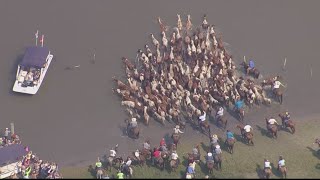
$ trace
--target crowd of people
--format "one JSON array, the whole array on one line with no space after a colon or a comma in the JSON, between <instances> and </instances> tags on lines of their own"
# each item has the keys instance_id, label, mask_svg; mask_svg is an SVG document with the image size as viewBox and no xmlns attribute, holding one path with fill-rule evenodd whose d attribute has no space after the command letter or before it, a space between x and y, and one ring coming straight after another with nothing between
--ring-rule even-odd
<instances>
[{"instance_id":1,"label":"crowd of people","mask_svg":"<svg viewBox=\"0 0 320 180\"><path fill-rule=\"evenodd\" d=\"M26 154L25 156L18 158L20 159L17 164L17 167L15 167L15 172L13 176L11 176L11 178L28 179L58 179L62 178L61 174L59 172L58 165L55 163L42 160L26 146L25 148ZM4 148L12 144L21 144L20 138L17 134L13 133L8 129L10 128L6 128L3 134L4 134L0 139L1 144L0 148Z\"/></svg>"}]
</instances>

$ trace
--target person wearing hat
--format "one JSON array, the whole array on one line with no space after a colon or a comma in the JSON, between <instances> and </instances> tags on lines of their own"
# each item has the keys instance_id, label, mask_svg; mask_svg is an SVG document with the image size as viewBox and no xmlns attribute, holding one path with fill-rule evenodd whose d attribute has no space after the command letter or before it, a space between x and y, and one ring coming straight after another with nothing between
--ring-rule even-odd
<instances>
[{"instance_id":1,"label":"person wearing hat","mask_svg":"<svg viewBox=\"0 0 320 180\"><path fill-rule=\"evenodd\" d=\"M283 167L285 167L285 161L283 157L281 156L279 157L278 166L278 170Z\"/></svg>"},{"instance_id":2,"label":"person wearing hat","mask_svg":"<svg viewBox=\"0 0 320 180\"><path fill-rule=\"evenodd\" d=\"M177 162L179 165L179 158L178 160L179 157L176 151L174 151L176 150L172 151L171 158L171 160L173 160Z\"/></svg>"},{"instance_id":3,"label":"person wearing hat","mask_svg":"<svg viewBox=\"0 0 320 180\"><path fill-rule=\"evenodd\" d=\"M218 139L219 140L217 135L215 134L213 134L210 140L211 145L216 145L218 143Z\"/></svg>"},{"instance_id":4,"label":"person wearing hat","mask_svg":"<svg viewBox=\"0 0 320 180\"><path fill-rule=\"evenodd\" d=\"M216 145L215 148L214 153L217 154L221 154L222 152L221 147L220 149L220 145Z\"/></svg>"},{"instance_id":5,"label":"person wearing hat","mask_svg":"<svg viewBox=\"0 0 320 180\"><path fill-rule=\"evenodd\" d=\"M268 120L267 121L267 128L270 129L271 129L274 124L275 124L279 125L277 121L276 121L274 117L272 117Z\"/></svg>"},{"instance_id":6,"label":"person wearing hat","mask_svg":"<svg viewBox=\"0 0 320 180\"><path fill-rule=\"evenodd\" d=\"M290 119L290 115L288 111L286 111L284 117L282 119L282 123L284 127L287 127L287 124Z\"/></svg>"},{"instance_id":7,"label":"person wearing hat","mask_svg":"<svg viewBox=\"0 0 320 180\"><path fill-rule=\"evenodd\" d=\"M210 152L208 152L206 158L206 162L209 163L214 163L214 161L213 154Z\"/></svg>"},{"instance_id":8,"label":"person wearing hat","mask_svg":"<svg viewBox=\"0 0 320 180\"><path fill-rule=\"evenodd\" d=\"M136 126L138 125L136 119L137 118L132 118L130 124L130 128L138 127Z\"/></svg>"},{"instance_id":9,"label":"person wearing hat","mask_svg":"<svg viewBox=\"0 0 320 180\"><path fill-rule=\"evenodd\" d=\"M251 131L252 131L252 127L250 125L246 124L243 129L244 129L245 133L250 133L253 135ZM247 134L243 134L245 135Z\"/></svg>"}]
</instances>

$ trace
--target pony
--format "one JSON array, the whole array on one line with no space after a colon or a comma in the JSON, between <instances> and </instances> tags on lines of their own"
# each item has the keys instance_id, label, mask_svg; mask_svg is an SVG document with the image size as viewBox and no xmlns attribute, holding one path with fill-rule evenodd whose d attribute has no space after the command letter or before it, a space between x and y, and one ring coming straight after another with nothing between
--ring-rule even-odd
<instances>
[{"instance_id":1,"label":"pony","mask_svg":"<svg viewBox=\"0 0 320 180\"><path fill-rule=\"evenodd\" d=\"M233 154L233 152L235 140L234 138L230 138L225 141L225 145L227 145L227 149L230 154Z\"/></svg>"},{"instance_id":2,"label":"pony","mask_svg":"<svg viewBox=\"0 0 320 180\"><path fill-rule=\"evenodd\" d=\"M226 118L223 116L221 117L220 115L217 119L217 124L224 129L226 129L227 125L227 121L228 122Z\"/></svg>"},{"instance_id":3,"label":"pony","mask_svg":"<svg viewBox=\"0 0 320 180\"><path fill-rule=\"evenodd\" d=\"M240 65L242 65L243 66L245 70L247 75L249 75L249 74L253 76L254 78L258 79L260 75L260 71L259 70L255 68L251 69L248 71L249 66L248 63L247 64L244 60Z\"/></svg>"},{"instance_id":4,"label":"pony","mask_svg":"<svg viewBox=\"0 0 320 180\"><path fill-rule=\"evenodd\" d=\"M276 125L270 125L268 124L268 120L266 117L266 123L268 132L271 133L271 134L273 138L277 138L277 134L278 128Z\"/></svg>"}]
</instances>

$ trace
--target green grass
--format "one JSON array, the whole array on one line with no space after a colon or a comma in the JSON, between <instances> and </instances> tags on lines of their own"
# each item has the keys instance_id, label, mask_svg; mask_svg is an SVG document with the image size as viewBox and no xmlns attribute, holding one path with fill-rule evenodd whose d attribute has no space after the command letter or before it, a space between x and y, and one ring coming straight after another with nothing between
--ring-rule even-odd
<instances>
[{"instance_id":1,"label":"green grass","mask_svg":"<svg viewBox=\"0 0 320 180\"><path fill-rule=\"evenodd\" d=\"M255 146L250 146L246 145L240 141L236 142L233 155L227 153L222 144L223 154L222 171L218 171L214 170L211 177L220 178L259 178L263 167L263 159L266 158L270 160L272 164L276 167L279 155L283 155L286 160L286 163L288 170L287 178L320 178L320 172L319 155L316 155L317 146L312 144L315 137L319 136L318 131L319 125L319 121L313 120L309 121L299 122L297 124L297 132L293 135L285 131L280 131L278 135L278 139L272 139L265 134L265 126L260 129L254 126L254 138ZM182 163L176 171L171 173L167 170L161 171L154 167L134 167L133 178L181 178L185 173L186 165L186 161L184 157L186 152L190 152L194 143L185 144L186 140L182 138L182 142L178 148L178 153ZM61 169L64 178L94 178L88 170L88 167L79 168L65 167ZM198 178L204 178L208 173L205 165L200 162L200 166L196 164L196 174ZM201 158L204 162L204 148L206 151L208 143L201 146ZM275 167L274 169L271 178L281 178ZM108 172L109 176L116 173L115 168L110 172Z\"/></svg>"}]
</instances>

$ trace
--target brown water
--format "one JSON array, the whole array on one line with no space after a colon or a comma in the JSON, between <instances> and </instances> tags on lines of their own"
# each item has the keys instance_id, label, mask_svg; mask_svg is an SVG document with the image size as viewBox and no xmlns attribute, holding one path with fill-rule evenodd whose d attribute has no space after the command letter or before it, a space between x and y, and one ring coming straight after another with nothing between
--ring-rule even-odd
<instances>
[{"instance_id":1,"label":"brown water","mask_svg":"<svg viewBox=\"0 0 320 180\"><path fill-rule=\"evenodd\" d=\"M23 1L12 0L8 1L0 1L0 21L1 25L0 42L0 75L1 79L0 94L1 130L11 122L15 123L17 132L22 136L24 143L30 145L31 149L45 159L54 160L63 165L73 165L91 162L118 142L122 153L137 148L145 137L151 137L157 144L162 136L172 130L159 127L153 120L149 128L142 126L142 136L140 140L134 141L122 136L121 127L126 116L117 97L112 93L111 89L114 85L111 79L114 75L118 77L123 74L123 65L120 58L124 56L134 59L138 48L142 48L145 43L151 44L148 33L159 33L159 27L155 17L160 16L166 24L172 27L176 25L176 13L181 14L184 22L187 14L191 15L193 24L197 25L201 23L203 14L207 14L209 23L213 23L222 34L224 41L229 44L228 48L239 62L245 54L247 58L253 58L265 77L277 73L283 75L287 86L282 107L276 105L271 110L289 109L295 117L301 117L313 114L319 113L319 98L317 94L319 85L319 60L320 24L318 19L320 15L319 9L320 1L247 1L140 1L123 1L119 0L109 1L88 0L48 1L33 0ZM26 47L34 44L34 34L38 28L45 36L45 43L51 50L54 55L54 60L37 95L31 96L11 93L18 61L20 61ZM264 118L257 114L267 112L262 109L251 114L251 118ZM285 56L287 58L286 71L281 70ZM66 67L80 65L79 69L65 70ZM95 64L90 63L96 53ZM310 73L310 67L312 67L312 79Z\"/></svg>"}]
</instances>

